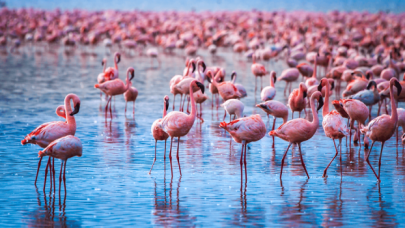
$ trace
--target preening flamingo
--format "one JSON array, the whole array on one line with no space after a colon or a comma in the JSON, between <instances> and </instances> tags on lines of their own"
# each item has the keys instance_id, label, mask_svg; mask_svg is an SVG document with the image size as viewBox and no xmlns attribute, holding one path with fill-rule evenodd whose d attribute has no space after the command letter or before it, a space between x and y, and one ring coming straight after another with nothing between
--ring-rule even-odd
<instances>
[{"instance_id":1,"label":"preening flamingo","mask_svg":"<svg viewBox=\"0 0 405 228\"><path fill-rule=\"evenodd\" d=\"M346 124L345 124L342 116L338 112L334 110L329 113L329 86L325 86L326 88L325 103L323 107L322 113L323 117L322 125L326 136L332 139L333 141L336 152L335 156L333 158L325 169L322 177L326 177L327 170L333 161L339 153L338 149L336 146L335 139L339 139L340 153L340 161L341 173L342 175L341 156L341 149L342 147L341 142L342 138L348 134L348 130ZM321 85L322 83L329 84L328 79L324 78L321 81Z\"/></svg>"},{"instance_id":2,"label":"preening flamingo","mask_svg":"<svg viewBox=\"0 0 405 228\"><path fill-rule=\"evenodd\" d=\"M108 67L104 72L106 81L110 80L114 80L119 78L118 63L119 63L121 58L121 54L117 52L116 52L114 56L114 67Z\"/></svg>"},{"instance_id":3,"label":"preening flamingo","mask_svg":"<svg viewBox=\"0 0 405 228\"><path fill-rule=\"evenodd\" d=\"M248 117L240 118L235 120L228 123L222 121L219 126L229 132L235 142L242 143L241 158L240 157L241 173L242 176L242 172L243 156L244 156L245 173L245 177L247 181L246 156L247 153L246 148L248 143L257 141L261 139L265 136L266 132L266 127L259 114Z\"/></svg>"},{"instance_id":4,"label":"preening flamingo","mask_svg":"<svg viewBox=\"0 0 405 228\"><path fill-rule=\"evenodd\" d=\"M278 101L274 100L270 100L256 105L256 107L258 107L262 109L262 110L266 112L267 116L271 115L274 117L272 130L274 130L275 126L276 119L278 118L282 118L283 120L283 124L287 122L288 116L288 108L282 103Z\"/></svg>"},{"instance_id":5,"label":"preening flamingo","mask_svg":"<svg viewBox=\"0 0 405 228\"><path fill-rule=\"evenodd\" d=\"M166 158L166 143L169 136L168 134L159 127L159 125L162 120L163 119L158 119L154 121L151 127L151 131L153 136L155 140L155 155L153 163L149 173L150 174L153 168L153 166L156 160L156 149L158 139L160 141L164 140L165 141L164 154L164 161ZM164 100L163 113L163 118L167 115L167 111L169 107L169 97L166 95L163 100Z\"/></svg>"},{"instance_id":6,"label":"preening flamingo","mask_svg":"<svg viewBox=\"0 0 405 228\"><path fill-rule=\"evenodd\" d=\"M65 193L66 191L66 168L67 160L72 157L76 156L81 157L82 155L82 144L79 138L72 135L68 135L54 141L48 145L45 149L39 152L38 157L43 158L41 157L48 156L53 158L62 159L59 180L59 195L60 193L62 177L62 168L63 170L63 178Z\"/></svg>"},{"instance_id":7,"label":"preening flamingo","mask_svg":"<svg viewBox=\"0 0 405 228\"><path fill-rule=\"evenodd\" d=\"M243 117L244 105L240 100L236 99L230 99L221 104L221 105L230 116L230 122L231 120L232 115L234 115L234 118L238 118L238 119ZM225 113L223 120L224 122L226 115L226 114Z\"/></svg>"},{"instance_id":8,"label":"preening flamingo","mask_svg":"<svg viewBox=\"0 0 405 228\"><path fill-rule=\"evenodd\" d=\"M292 112L292 118L293 120L294 112L297 111L299 112L299 118L301 114L301 112L303 109L306 115L306 111L305 109L306 105L307 89L304 83L301 82L298 89L294 89L290 95L289 96L288 103L290 108Z\"/></svg>"},{"instance_id":9,"label":"preening flamingo","mask_svg":"<svg viewBox=\"0 0 405 228\"><path fill-rule=\"evenodd\" d=\"M271 71L270 76L270 86L266 86L266 87L262 89L261 94L261 99L262 101L266 101L274 99L274 98L276 94L275 83L277 79L276 74L274 71Z\"/></svg>"},{"instance_id":10,"label":"preening flamingo","mask_svg":"<svg viewBox=\"0 0 405 228\"><path fill-rule=\"evenodd\" d=\"M76 124L75 120L74 115L78 113L80 108L80 100L78 96L74 94L68 94L65 98L64 105L66 116L66 122L62 121L57 121L45 123L41 125L34 130L26 136L21 142L22 146L29 143L38 145L43 148L47 147L53 141L67 135L74 135L76 131ZM38 165L37 172L35 180L35 185L37 180L39 169L41 165L42 158L39 159ZM71 101L73 101L74 108L72 112ZM50 166L50 160L49 158L47 166ZM59 116L60 111L58 111L59 107L58 106L57 113ZM45 172L45 176L46 178L47 172L47 168ZM46 179L45 179L44 188L45 188Z\"/></svg>"},{"instance_id":11,"label":"preening flamingo","mask_svg":"<svg viewBox=\"0 0 405 228\"><path fill-rule=\"evenodd\" d=\"M106 118L107 116L107 109L110 102L111 102L112 96L123 94L128 90L131 84L130 81L133 79L134 75L134 69L130 66L127 70L126 85L121 79L117 79L111 80L101 84L95 84L95 86L94 87L99 89L105 93L109 96L110 96L107 102L105 110L106 114ZM110 112L111 110L111 104L110 106ZM130 77L131 74L131 79Z\"/></svg>"},{"instance_id":12,"label":"preening flamingo","mask_svg":"<svg viewBox=\"0 0 405 228\"><path fill-rule=\"evenodd\" d=\"M390 95L392 111L391 116L384 114L380 116L376 117L376 118L369 122L368 126L365 127L360 131L367 136L372 140L372 143L366 159L367 162L377 178L378 181L380 181L381 161L383 149L385 142L386 141L391 138L395 131L397 126L398 119L398 115L394 96L392 92ZM379 160L379 165L378 176L369 161L369 157L371 153L373 146L376 141L381 142L381 150ZM393 91L394 86L397 88L397 92L398 96L402 91L402 87L396 78L390 78L390 91Z\"/></svg>"},{"instance_id":13,"label":"preening flamingo","mask_svg":"<svg viewBox=\"0 0 405 228\"><path fill-rule=\"evenodd\" d=\"M301 143L308 140L313 137L319 125L319 121L318 117L317 112L323 105L323 101L321 93L318 91L311 96L310 103L311 108L313 116L313 121L311 122L305 119L300 118L291 120L282 125L277 129L269 132L269 135L278 137L290 143L283 156L282 160L280 176L280 181L282 177L283 166L285 158L287 154L288 150L293 143L298 145L300 153L301 162L304 169L308 178L310 178L306 169L304 161L302 155L301 147ZM319 104L317 110L315 110L315 99L317 99Z\"/></svg>"},{"instance_id":14,"label":"preening flamingo","mask_svg":"<svg viewBox=\"0 0 405 228\"><path fill-rule=\"evenodd\" d=\"M196 106L194 96L190 96L191 110L190 116L182 112L173 111L164 117L158 126L164 131L171 137L171 141L169 157L171 163L172 159L171 153L172 151L172 145L174 137L178 138L177 154L177 158L179 166L180 174L181 176L181 169L179 159L179 151L180 137L187 135L194 123L196 116ZM189 85L189 93L191 94L199 89L204 93L204 85L196 80L193 80ZM172 167L172 162L171 165Z\"/></svg>"}]
</instances>

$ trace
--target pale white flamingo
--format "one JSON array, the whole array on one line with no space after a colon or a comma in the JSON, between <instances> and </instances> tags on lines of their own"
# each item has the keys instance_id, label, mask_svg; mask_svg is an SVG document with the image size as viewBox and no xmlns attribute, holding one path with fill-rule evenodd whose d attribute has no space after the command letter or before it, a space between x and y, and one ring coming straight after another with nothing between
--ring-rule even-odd
<instances>
[{"instance_id":1,"label":"pale white flamingo","mask_svg":"<svg viewBox=\"0 0 405 228\"><path fill-rule=\"evenodd\" d=\"M234 119L237 118L241 118L243 117L244 105L240 100L236 99L230 99L221 104L221 105L224 109L226 112L224 116L223 121L225 120L226 114L227 112L230 116L230 122L231 120L232 115L234 115Z\"/></svg>"},{"instance_id":2,"label":"pale white flamingo","mask_svg":"<svg viewBox=\"0 0 405 228\"><path fill-rule=\"evenodd\" d=\"M270 76L270 86L266 86L266 87L262 89L261 94L261 99L262 101L266 101L274 99L274 98L276 94L275 83L277 79L276 74L274 71L271 71Z\"/></svg>"}]
</instances>

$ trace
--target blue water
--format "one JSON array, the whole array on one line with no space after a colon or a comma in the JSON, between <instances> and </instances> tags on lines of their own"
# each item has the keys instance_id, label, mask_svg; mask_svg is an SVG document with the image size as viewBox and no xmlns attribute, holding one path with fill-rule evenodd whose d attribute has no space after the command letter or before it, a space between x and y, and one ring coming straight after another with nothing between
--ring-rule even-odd
<instances>
[{"instance_id":1,"label":"blue water","mask_svg":"<svg viewBox=\"0 0 405 228\"><path fill-rule=\"evenodd\" d=\"M100 99L99 91L94 88L96 77L102 70L100 63L104 56L108 57L108 66L112 65L112 55L106 54L103 48L92 50L98 55L81 55L80 50L68 55L61 47L49 52L38 47L34 50L26 47L20 49L17 54L0 54L0 226L65 226L70 227L143 225L152 226L205 226L209 227L254 226L355 226L400 226L405 222L404 193L405 153L401 145L397 146L394 137L385 144L380 185L364 159L364 150L355 145L350 152L344 141L342 158L343 178L341 179L338 159L329 167L327 180L321 177L323 170L335 153L332 141L324 135L321 125L313 138L302 144L303 156L311 179L307 180L296 147L287 154L282 184L279 179L282 155L288 144L280 139L273 139L268 135L260 141L250 144L247 155L248 182L241 181L240 158L240 144L231 141L230 136L218 127L223 115L223 110L211 109L211 99L205 103L203 113L204 123L197 121L187 136L180 140L180 159L183 176L179 175L177 162L174 158L172 177L168 158L164 166L163 155L163 142L158 142L158 157L152 174L148 175L154 154L154 141L150 132L151 122L161 117L163 95L169 95L169 81L172 76L183 72L184 58L181 51L172 56L161 55L162 64L159 68L146 57L123 55L120 65L120 79L124 78L126 68L130 66L135 68L134 86L139 90L135 118L129 111L125 118L123 97L117 96L113 105L113 119L105 121L104 111L105 101ZM66 165L67 193L53 195L49 193L49 185L43 190L44 171L47 159L43 162L36 187L34 183L38 159L37 154L40 148L34 145L21 146L20 141L28 133L42 123L61 119L54 114L56 106L63 104L64 98L69 93L76 93L81 99L81 111L76 115L77 133L83 144L83 156L70 159ZM272 123L261 110L255 109L254 81L250 71L250 63L240 59L227 50L221 50L215 59L203 51L199 51L209 65L225 66L228 73L226 80L230 80L229 72L235 70L238 74L238 82L244 84L248 92L248 97L243 99L246 115L257 113L261 114L270 131ZM380 143L375 143L370 159L375 167L379 157ZM287 66L280 61L265 64L271 70L275 69L278 74ZM276 99L285 102L287 98L282 93L285 83L278 82ZM55 167L58 177L60 163L57 159ZM269 80L267 76L263 81L267 84Z\"/></svg>"}]
</instances>

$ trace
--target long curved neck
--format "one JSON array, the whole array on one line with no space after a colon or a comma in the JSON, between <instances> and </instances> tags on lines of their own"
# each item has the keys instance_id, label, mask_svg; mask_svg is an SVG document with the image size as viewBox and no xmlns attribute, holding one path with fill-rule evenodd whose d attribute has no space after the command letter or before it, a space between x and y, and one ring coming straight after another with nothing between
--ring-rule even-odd
<instances>
[{"instance_id":1,"label":"long curved neck","mask_svg":"<svg viewBox=\"0 0 405 228\"><path fill-rule=\"evenodd\" d=\"M165 99L164 103L163 112L163 118L167 115L166 104L167 101Z\"/></svg>"},{"instance_id":2,"label":"long curved neck","mask_svg":"<svg viewBox=\"0 0 405 228\"><path fill-rule=\"evenodd\" d=\"M273 74L271 75L270 76L270 87L274 87L274 78Z\"/></svg>"},{"instance_id":3,"label":"long curved neck","mask_svg":"<svg viewBox=\"0 0 405 228\"><path fill-rule=\"evenodd\" d=\"M234 84L235 84L236 79L237 75L235 74L234 73L231 83Z\"/></svg>"},{"instance_id":4,"label":"long curved neck","mask_svg":"<svg viewBox=\"0 0 405 228\"><path fill-rule=\"evenodd\" d=\"M105 73L106 65L106 61L103 61L103 73Z\"/></svg>"},{"instance_id":5,"label":"long curved neck","mask_svg":"<svg viewBox=\"0 0 405 228\"><path fill-rule=\"evenodd\" d=\"M255 55L256 57L256 52L254 52L252 56L253 62L254 65L256 63L256 59Z\"/></svg>"},{"instance_id":6,"label":"long curved neck","mask_svg":"<svg viewBox=\"0 0 405 228\"><path fill-rule=\"evenodd\" d=\"M327 83L325 87L325 99L323 108L322 112L322 116L324 116L328 114L329 112L329 94L330 90L329 87L329 83L327 80Z\"/></svg>"},{"instance_id":7,"label":"long curved neck","mask_svg":"<svg viewBox=\"0 0 405 228\"><path fill-rule=\"evenodd\" d=\"M130 87L132 84L129 78L129 72L127 72L126 83L126 84L124 88L126 92Z\"/></svg>"},{"instance_id":8,"label":"long curved neck","mask_svg":"<svg viewBox=\"0 0 405 228\"><path fill-rule=\"evenodd\" d=\"M313 121L310 123L316 127L314 128L317 128L319 124L319 120L317 112L315 108L314 100L315 99L311 97L310 104L313 116Z\"/></svg>"},{"instance_id":9,"label":"long curved neck","mask_svg":"<svg viewBox=\"0 0 405 228\"><path fill-rule=\"evenodd\" d=\"M194 121L196 117L196 105L193 94L193 90L192 87L193 83L194 82L190 83L189 89L189 93L191 108L191 112L189 116L188 114L188 118L191 118L193 122Z\"/></svg>"},{"instance_id":10,"label":"long curved neck","mask_svg":"<svg viewBox=\"0 0 405 228\"><path fill-rule=\"evenodd\" d=\"M317 77L317 61L315 56L315 58L314 69L312 77L316 79Z\"/></svg>"},{"instance_id":11,"label":"long curved neck","mask_svg":"<svg viewBox=\"0 0 405 228\"><path fill-rule=\"evenodd\" d=\"M114 57L114 61L115 69L119 70L118 69L117 58L117 56Z\"/></svg>"},{"instance_id":12,"label":"long curved neck","mask_svg":"<svg viewBox=\"0 0 405 228\"><path fill-rule=\"evenodd\" d=\"M398 118L397 109L395 99L393 93L394 95L393 87L393 83L390 83L390 96L392 111L391 116L391 120L394 120L396 124L398 120Z\"/></svg>"},{"instance_id":13,"label":"long curved neck","mask_svg":"<svg viewBox=\"0 0 405 228\"><path fill-rule=\"evenodd\" d=\"M72 95L68 95L65 99L65 106L66 120L70 128L75 131L76 130L76 126L75 117L70 115L72 113L72 109L71 105Z\"/></svg>"}]
</instances>

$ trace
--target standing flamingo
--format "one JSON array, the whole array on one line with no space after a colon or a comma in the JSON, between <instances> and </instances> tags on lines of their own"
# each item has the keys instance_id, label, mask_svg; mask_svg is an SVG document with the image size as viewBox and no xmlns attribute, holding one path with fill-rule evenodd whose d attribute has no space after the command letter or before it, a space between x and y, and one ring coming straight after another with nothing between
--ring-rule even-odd
<instances>
[{"instance_id":1,"label":"standing flamingo","mask_svg":"<svg viewBox=\"0 0 405 228\"><path fill-rule=\"evenodd\" d=\"M179 166L180 174L181 176L181 169L179 159L179 151L180 137L187 135L194 123L196 116L196 106L194 96L190 96L191 107L191 111L190 116L182 112L176 112L178 111L171 112L167 115L162 120L158 126L164 131L171 137L171 141L169 157L172 167L172 158L171 154L172 150L172 145L174 137L178 137L177 154L177 159ZM199 89L204 93L204 85L196 80L193 80L189 86L189 93L192 94Z\"/></svg>"},{"instance_id":2,"label":"standing flamingo","mask_svg":"<svg viewBox=\"0 0 405 228\"><path fill-rule=\"evenodd\" d=\"M392 92L390 95L392 110L391 116L385 114L377 117L369 122L368 126L364 127L361 132L370 138L372 142L369 152L368 152L366 161L376 176L378 181L380 181L381 161L383 148L386 141L391 138L395 131L397 126L398 119L398 115L394 96ZM379 166L378 175L377 175L369 161L369 157L371 153L373 146L376 141L382 142L381 149L379 161ZM402 91L402 87L396 78L390 78L390 92L393 91L393 86L397 86L397 92L398 96Z\"/></svg>"},{"instance_id":3,"label":"standing flamingo","mask_svg":"<svg viewBox=\"0 0 405 228\"><path fill-rule=\"evenodd\" d=\"M242 159L244 155L245 176L247 182L246 155L247 153L246 148L248 143L257 141L261 139L265 136L266 132L266 127L259 114L248 117L240 118L235 120L228 123L222 121L219 126L229 132L235 142L242 143L241 158L240 157L241 173L241 179L242 177Z\"/></svg>"},{"instance_id":4,"label":"standing flamingo","mask_svg":"<svg viewBox=\"0 0 405 228\"><path fill-rule=\"evenodd\" d=\"M365 122L369 116L369 111L366 105L362 102L358 100L352 99L344 99L346 100L342 100L343 107L347 114L349 115L350 121L349 141L351 146L351 132L354 127L354 122L357 121L358 125L357 132L356 130L357 138L358 139L360 139L360 129L365 126Z\"/></svg>"},{"instance_id":5,"label":"standing flamingo","mask_svg":"<svg viewBox=\"0 0 405 228\"><path fill-rule=\"evenodd\" d=\"M232 82L224 82L218 83L217 80L214 79L211 71L207 71L207 76L215 87L218 89L218 92L223 99L225 101L229 99L236 99L241 97L242 96L239 92L239 91L236 87ZM233 74L235 73L234 71Z\"/></svg>"},{"instance_id":6,"label":"standing flamingo","mask_svg":"<svg viewBox=\"0 0 405 228\"><path fill-rule=\"evenodd\" d=\"M105 93L109 96L110 96L107 102L105 110L106 112L106 118L107 116L107 109L110 102L111 102L112 96L119 95L125 93L129 88L131 84L130 81L133 79L134 75L134 70L131 66L127 69L126 86L123 81L119 79L111 80L101 84L95 84L95 86L94 87L99 89ZM129 78L130 73L131 74L131 78ZM110 113L111 111L111 104L110 106Z\"/></svg>"},{"instance_id":7,"label":"standing flamingo","mask_svg":"<svg viewBox=\"0 0 405 228\"><path fill-rule=\"evenodd\" d=\"M271 71L270 76L270 86L266 86L261 92L261 100L264 101L272 100L275 96L276 94L275 83L277 79L276 74L274 71Z\"/></svg>"},{"instance_id":8,"label":"standing flamingo","mask_svg":"<svg viewBox=\"0 0 405 228\"><path fill-rule=\"evenodd\" d=\"M234 118L241 118L243 117L244 105L240 100L234 99L230 99L221 104L221 105L230 116L230 122L231 120L231 116L234 115ZM224 115L224 117L223 122L225 119L226 115Z\"/></svg>"},{"instance_id":9,"label":"standing flamingo","mask_svg":"<svg viewBox=\"0 0 405 228\"><path fill-rule=\"evenodd\" d=\"M134 87L132 87L132 80L129 81L129 86L128 90L124 93L125 105L125 114L126 116L127 107L127 103L130 101L134 102L133 103L133 114L135 114L135 102L137 98L138 94L138 90ZM135 75L135 74L136 73L132 74Z\"/></svg>"},{"instance_id":10,"label":"standing flamingo","mask_svg":"<svg viewBox=\"0 0 405 228\"><path fill-rule=\"evenodd\" d=\"M339 152L336 146L335 139L339 139L340 151L340 167L341 165L341 149L342 147L341 142L342 138L346 136L348 134L348 130L346 124L345 124L342 116L335 110L329 112L329 86L325 86L326 88L325 103L323 107L322 113L323 117L322 125L326 136L332 139L334 143L334 145L336 152L335 156L333 158L325 169L322 177L326 177L327 170L331 164L338 154ZM321 81L321 85L322 83L329 84L328 79L324 78ZM341 168L341 174L342 172L342 166Z\"/></svg>"},{"instance_id":11,"label":"standing flamingo","mask_svg":"<svg viewBox=\"0 0 405 228\"><path fill-rule=\"evenodd\" d=\"M260 77L262 81L262 78L265 74L266 76L266 70L264 66L265 65L259 64L261 63L256 63L256 60L255 53L253 53L253 63L251 67L251 70L255 77L255 93L257 90L257 77ZM262 82L261 84L261 91L262 89Z\"/></svg>"},{"instance_id":12,"label":"standing flamingo","mask_svg":"<svg viewBox=\"0 0 405 228\"><path fill-rule=\"evenodd\" d=\"M104 58L103 57L102 64L103 68L103 72L98 75L97 80L98 84L104 83L106 80L105 75L106 65L106 61L108 61ZM102 95L102 91L100 91L100 99Z\"/></svg>"},{"instance_id":13,"label":"standing flamingo","mask_svg":"<svg viewBox=\"0 0 405 228\"><path fill-rule=\"evenodd\" d=\"M296 68L290 68L286 69L282 72L280 78L279 76L278 81L284 80L285 82L286 80L286 86L284 90L284 95L286 95L287 88L289 87L289 91L291 94L291 90L292 82L297 80L299 76L300 73L299 72Z\"/></svg>"},{"instance_id":14,"label":"standing flamingo","mask_svg":"<svg viewBox=\"0 0 405 228\"><path fill-rule=\"evenodd\" d=\"M156 160L156 149L158 139L160 141L164 140L165 141L164 158L165 161L166 157L166 143L169 136L167 133L160 128L159 129L159 125L162 120L163 119L158 119L153 122L151 129L152 134L155 140L155 157L151 168L149 172L149 174L150 174L153 168L153 166ZM169 108L169 97L166 95L164 98L163 114L163 118L166 116L168 108Z\"/></svg>"},{"instance_id":15,"label":"standing flamingo","mask_svg":"<svg viewBox=\"0 0 405 228\"><path fill-rule=\"evenodd\" d=\"M66 122L62 121L57 121L45 123L41 125L34 130L26 136L21 142L22 145L29 143L38 145L43 148L47 147L50 143L59 138L63 137L67 135L74 135L76 131L76 124L75 120L74 115L78 113L80 108L80 100L78 96L74 94L68 94L65 98L64 104L66 116ZM35 185L37 180L39 169L41 165L42 158L39 159L38 165L37 172L35 180ZM72 100L74 105L74 109L72 112L71 102ZM49 158L47 166L51 165L50 164L50 160ZM46 178L47 172L47 167L46 169L45 176ZM46 179L45 177L44 189L46 183Z\"/></svg>"},{"instance_id":16,"label":"standing flamingo","mask_svg":"<svg viewBox=\"0 0 405 228\"><path fill-rule=\"evenodd\" d=\"M63 175L64 189L66 193L66 167L67 159L75 156L82 157L82 144L79 138L72 135L68 135L54 141L47 146L43 151L39 151L39 156L42 160L42 157L47 156L54 158L60 159L62 160L61 165L59 180L59 195L60 193L62 177L62 167L63 169Z\"/></svg>"},{"instance_id":17,"label":"standing flamingo","mask_svg":"<svg viewBox=\"0 0 405 228\"><path fill-rule=\"evenodd\" d=\"M283 124L287 122L288 116L288 108L282 103L278 101L274 100L270 100L256 105L256 107L258 107L262 109L262 110L266 112L267 116L271 115L274 117L272 130L274 130L275 126L276 119L278 118L282 118L283 120Z\"/></svg>"},{"instance_id":18,"label":"standing flamingo","mask_svg":"<svg viewBox=\"0 0 405 228\"><path fill-rule=\"evenodd\" d=\"M316 85L318 84L317 75L317 58L314 58L314 68L312 77L308 78L309 79L306 79L305 83L307 87L312 87L310 86Z\"/></svg>"},{"instance_id":19,"label":"standing flamingo","mask_svg":"<svg viewBox=\"0 0 405 228\"><path fill-rule=\"evenodd\" d=\"M315 109L315 99L318 99L318 111L323 105L323 101L321 93L318 91L312 95L310 101L310 105L312 110L313 118L312 123L305 119L300 118L291 120L282 125L277 129L269 132L269 135L278 137L290 143L283 156L282 160L280 176L280 181L282 177L283 166L285 158L289 148L290 148L291 144L298 144L299 149L300 153L301 162L304 169L308 178L310 178L306 169L304 161L302 155L301 147L301 143L308 140L313 137L319 125L319 121L317 113Z\"/></svg>"}]
</instances>

